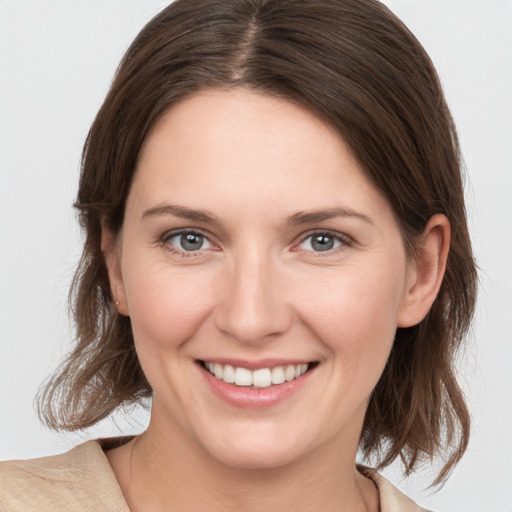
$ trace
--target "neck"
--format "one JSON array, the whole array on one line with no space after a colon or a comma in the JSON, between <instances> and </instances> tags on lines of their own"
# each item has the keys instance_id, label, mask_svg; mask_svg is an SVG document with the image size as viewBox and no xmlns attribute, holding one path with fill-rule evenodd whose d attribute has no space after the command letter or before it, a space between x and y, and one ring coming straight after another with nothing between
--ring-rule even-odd
<instances>
[{"instance_id":1,"label":"neck","mask_svg":"<svg viewBox=\"0 0 512 512\"><path fill-rule=\"evenodd\" d=\"M129 443L107 454L131 511L202 510L217 511L243 510L247 512L258 512L264 510L289 510L338 512L378 510L378 497L374 485L356 471L355 466L356 450L346 446L357 446L357 439L339 439L333 444L322 446L285 465L261 469L251 469L229 466L215 459L195 443L183 430L169 427L161 428L157 418L153 418L146 432Z\"/></svg>"}]
</instances>

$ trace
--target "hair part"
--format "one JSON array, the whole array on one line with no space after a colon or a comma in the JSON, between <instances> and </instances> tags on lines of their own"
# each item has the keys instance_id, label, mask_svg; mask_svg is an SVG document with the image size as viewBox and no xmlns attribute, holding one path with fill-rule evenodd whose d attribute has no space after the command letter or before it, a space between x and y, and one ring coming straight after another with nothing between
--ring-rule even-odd
<instances>
[{"instance_id":1,"label":"hair part","mask_svg":"<svg viewBox=\"0 0 512 512\"><path fill-rule=\"evenodd\" d=\"M152 395L151 389L138 361L129 318L116 313L101 246L102 225L115 234L122 228L125 204L145 139L162 115L178 102L205 88L246 87L255 92L276 96L301 105L328 122L347 143L369 179L389 201L401 230L408 255L413 258L427 221L437 212L447 216L453 233L445 275L439 294L426 318L414 327L398 329L391 355L369 402L360 444L365 455L380 454L379 468L401 457L407 475L424 460L445 455L445 464L434 484L442 483L462 456L469 440L470 420L464 397L455 377L455 357L469 328L475 305L477 276L472 254L465 213L460 152L456 132L435 68L418 41L386 7L376 0L177 0L148 23L132 44L120 64L111 87L85 141L76 207L85 236L84 251L69 294L77 329L77 345L39 397L39 413L48 426L72 431L93 425L119 407Z\"/></svg>"}]
</instances>

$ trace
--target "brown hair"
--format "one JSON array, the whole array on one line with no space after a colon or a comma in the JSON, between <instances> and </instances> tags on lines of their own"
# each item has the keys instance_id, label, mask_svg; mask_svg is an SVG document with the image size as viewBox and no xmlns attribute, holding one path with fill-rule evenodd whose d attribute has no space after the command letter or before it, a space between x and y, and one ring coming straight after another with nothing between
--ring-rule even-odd
<instances>
[{"instance_id":1,"label":"brown hair","mask_svg":"<svg viewBox=\"0 0 512 512\"><path fill-rule=\"evenodd\" d=\"M469 438L469 415L454 373L455 355L468 330L475 303L476 274L466 222L460 156L456 132L433 65L418 41L392 13L376 0L177 0L150 21L130 46L117 71L110 90L92 126L84 148L77 206L86 238L82 257L70 294L77 327L77 345L40 397L40 412L47 424L55 428L74 430L93 425L117 408L151 395L151 390L136 356L129 318L116 313L100 244L102 223L117 234L122 226L125 204L143 142L156 122L172 105L204 88L241 86L296 102L328 121L349 145L371 181L390 202L400 226L408 253L413 256L420 236L432 214L446 214L453 232L445 276L439 294L426 318L417 326L398 330L389 361L370 400L360 443L365 455L379 454L379 468L400 457L408 474L423 459L445 454L445 464L435 483L441 482L463 455Z\"/></svg>"}]
</instances>

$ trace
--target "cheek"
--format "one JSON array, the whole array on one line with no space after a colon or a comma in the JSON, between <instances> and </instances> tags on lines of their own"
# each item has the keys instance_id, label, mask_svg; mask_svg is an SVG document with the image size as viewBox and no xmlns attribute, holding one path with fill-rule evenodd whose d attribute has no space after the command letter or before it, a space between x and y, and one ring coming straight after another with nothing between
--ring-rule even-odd
<instances>
[{"instance_id":1,"label":"cheek","mask_svg":"<svg viewBox=\"0 0 512 512\"><path fill-rule=\"evenodd\" d=\"M152 267L147 265L145 272L138 272L134 275L127 274L125 284L128 306L134 335L137 345L149 343L154 346L164 349L177 347L191 338L200 327L209 313L213 291L209 280L199 271L172 272L168 267L157 264Z\"/></svg>"},{"instance_id":2,"label":"cheek","mask_svg":"<svg viewBox=\"0 0 512 512\"><path fill-rule=\"evenodd\" d=\"M362 368L373 368L377 371L382 371L393 343L404 286L404 273L394 272L384 272L382 268L393 268L393 266L379 266L373 268L369 266L347 268L340 270L336 269L333 274L306 284L302 290L297 290L297 303L304 321L315 334L334 355L337 360L354 372Z\"/></svg>"}]
</instances>

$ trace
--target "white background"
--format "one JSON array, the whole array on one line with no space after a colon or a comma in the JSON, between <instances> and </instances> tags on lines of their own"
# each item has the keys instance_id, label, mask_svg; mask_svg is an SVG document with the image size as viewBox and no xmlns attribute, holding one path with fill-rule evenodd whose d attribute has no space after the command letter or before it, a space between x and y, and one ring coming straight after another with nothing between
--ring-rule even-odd
<instances>
[{"instance_id":1,"label":"white background","mask_svg":"<svg viewBox=\"0 0 512 512\"><path fill-rule=\"evenodd\" d=\"M86 434L54 434L39 425L33 409L33 399L41 382L49 375L70 345L72 333L66 310L67 290L80 253L80 236L71 207L76 190L80 152L89 126L105 94L120 57L137 32L166 2L151 0L0 0L0 459L33 457L64 451L84 438L119 434L111 421ZM459 131L468 170L467 202L476 255L481 271L481 288L474 334L460 369L474 418L472 439L467 454L445 487L436 494L424 489L433 473L427 469L403 482L396 467L384 473L422 505L440 512L512 512L512 376L512 339L508 322L512 314L512 211L510 200L512 189L511 149L512 139L512 0L387 0L387 4L399 15L426 47L440 73ZM124 432L140 431L147 420L145 414L137 410L130 424L117 420Z\"/></svg>"}]
</instances>

